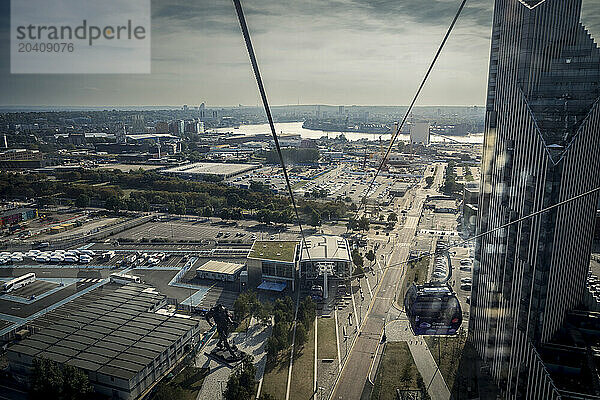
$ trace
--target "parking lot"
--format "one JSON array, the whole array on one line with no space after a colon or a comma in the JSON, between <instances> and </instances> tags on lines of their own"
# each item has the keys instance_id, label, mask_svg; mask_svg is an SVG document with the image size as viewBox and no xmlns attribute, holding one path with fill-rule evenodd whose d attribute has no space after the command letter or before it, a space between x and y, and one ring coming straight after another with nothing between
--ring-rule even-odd
<instances>
[{"instance_id":1,"label":"parking lot","mask_svg":"<svg viewBox=\"0 0 600 400\"><path fill-rule=\"evenodd\" d=\"M59 286L59 284L51 282L45 281L36 280L36 281L18 289L11 291L9 295L20 297L25 299L29 299L33 296L37 297Z\"/></svg>"},{"instance_id":2,"label":"parking lot","mask_svg":"<svg viewBox=\"0 0 600 400\"><path fill-rule=\"evenodd\" d=\"M160 222L150 222L125 231L111 237L111 239L122 239L149 242L154 239L168 242L185 241L193 241L197 242L208 241L251 243L257 239L262 240L274 235L284 240L293 240L297 238L298 234L285 230L279 233L274 226L267 226L254 221L225 222L214 219L209 222L190 222L179 220Z\"/></svg>"},{"instance_id":3,"label":"parking lot","mask_svg":"<svg viewBox=\"0 0 600 400\"><path fill-rule=\"evenodd\" d=\"M472 247L451 247L450 251L452 267L452 277L449 283L460 301L464 317L468 317L470 308L470 301L472 282L472 259L471 255ZM461 265L461 260L466 260L462 263L466 265Z\"/></svg>"}]
</instances>

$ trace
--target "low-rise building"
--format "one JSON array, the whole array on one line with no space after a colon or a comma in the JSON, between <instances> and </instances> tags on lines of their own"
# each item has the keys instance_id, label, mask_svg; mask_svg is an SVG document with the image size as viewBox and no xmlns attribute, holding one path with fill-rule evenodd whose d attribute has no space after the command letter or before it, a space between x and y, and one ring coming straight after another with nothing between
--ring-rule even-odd
<instances>
[{"instance_id":1,"label":"low-rise building","mask_svg":"<svg viewBox=\"0 0 600 400\"><path fill-rule=\"evenodd\" d=\"M131 283L112 290L105 287L103 297L63 319L55 321L52 325L8 348L7 355L10 371L19 381L28 382L32 371L34 360L42 358L79 368L85 372L96 392L112 399L134 399L145 393L173 367L181 361L200 331L199 320L156 313L158 309L166 304L166 297L158 293L154 288L138 283Z\"/></svg>"},{"instance_id":2,"label":"low-rise building","mask_svg":"<svg viewBox=\"0 0 600 400\"><path fill-rule=\"evenodd\" d=\"M0 215L0 227L16 224L20 222L29 220L37 218L38 214L37 210L32 208L19 208L6 211Z\"/></svg>"},{"instance_id":3,"label":"low-rise building","mask_svg":"<svg viewBox=\"0 0 600 400\"><path fill-rule=\"evenodd\" d=\"M307 284L311 284L322 275L322 269L326 267L328 270L329 278L333 279L342 280L350 279L353 271L349 245L346 239L340 236L321 235L317 236L310 236L306 238L306 242L303 244L300 259L300 274L302 278Z\"/></svg>"},{"instance_id":4,"label":"low-rise building","mask_svg":"<svg viewBox=\"0 0 600 400\"><path fill-rule=\"evenodd\" d=\"M288 286L293 292L295 289L295 283L297 267L297 248L298 243L295 241L258 241L257 239L254 243L247 257L247 263L249 286L267 290L283 291Z\"/></svg>"},{"instance_id":5,"label":"low-rise building","mask_svg":"<svg viewBox=\"0 0 600 400\"><path fill-rule=\"evenodd\" d=\"M207 279L231 282L235 281L239 278L241 271L245 268L244 264L221 261L211 260L197 268L196 273L197 277L201 279Z\"/></svg>"}]
</instances>

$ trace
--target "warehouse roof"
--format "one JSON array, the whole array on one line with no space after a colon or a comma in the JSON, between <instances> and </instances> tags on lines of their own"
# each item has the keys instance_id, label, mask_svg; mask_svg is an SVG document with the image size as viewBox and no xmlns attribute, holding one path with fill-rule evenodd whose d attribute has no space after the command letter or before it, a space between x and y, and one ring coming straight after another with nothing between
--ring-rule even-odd
<instances>
[{"instance_id":1,"label":"warehouse roof","mask_svg":"<svg viewBox=\"0 0 600 400\"><path fill-rule=\"evenodd\" d=\"M143 299L141 305L130 306L133 299L140 300L140 293L149 286L143 284L132 283L110 292L105 292L102 298L90 304L90 308L99 308L104 310L104 314L91 313L88 308L76 312L72 314L15 345L9 347L8 351L40 358L44 357L58 362L76 366L85 370L98 372L124 379L130 379L152 362L154 358L192 329L198 325L197 321L174 316L157 315L149 310L165 297L158 295Z\"/></svg>"},{"instance_id":2,"label":"warehouse roof","mask_svg":"<svg viewBox=\"0 0 600 400\"><path fill-rule=\"evenodd\" d=\"M248 171L255 169L260 168L260 165L256 164L219 163L206 163L198 162L178 166L163 170L162 172L167 173L187 175L205 175L228 176L236 175Z\"/></svg>"}]
</instances>

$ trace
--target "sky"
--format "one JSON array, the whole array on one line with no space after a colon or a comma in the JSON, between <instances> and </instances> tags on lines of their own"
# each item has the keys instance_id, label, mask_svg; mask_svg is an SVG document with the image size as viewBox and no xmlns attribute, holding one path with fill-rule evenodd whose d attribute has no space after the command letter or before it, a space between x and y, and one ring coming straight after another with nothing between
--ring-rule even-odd
<instances>
[{"instance_id":1,"label":"sky","mask_svg":"<svg viewBox=\"0 0 600 400\"><path fill-rule=\"evenodd\" d=\"M459 5L458 0L242 0L247 20L270 103L274 105L292 104L403 105L409 103ZM231 0L153 0L151 4L151 74L10 74L10 0L0 0L0 105L97 106L160 105L197 105L204 101L208 107L222 105L257 105L259 101L256 86L233 5ZM419 100L417 105L483 105L485 101L493 0L469 0ZM582 19L596 39L600 36L600 1L584 0Z\"/></svg>"}]
</instances>

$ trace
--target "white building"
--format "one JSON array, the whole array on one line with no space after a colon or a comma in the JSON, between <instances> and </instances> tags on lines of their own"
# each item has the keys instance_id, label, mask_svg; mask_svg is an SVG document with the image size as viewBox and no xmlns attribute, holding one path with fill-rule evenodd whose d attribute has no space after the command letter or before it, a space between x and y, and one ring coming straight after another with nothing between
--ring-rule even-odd
<instances>
[{"instance_id":1,"label":"white building","mask_svg":"<svg viewBox=\"0 0 600 400\"><path fill-rule=\"evenodd\" d=\"M418 122L412 124L410 130L410 141L412 145L417 143L427 145L430 143L430 124L427 122Z\"/></svg>"}]
</instances>

